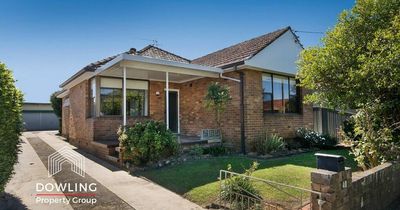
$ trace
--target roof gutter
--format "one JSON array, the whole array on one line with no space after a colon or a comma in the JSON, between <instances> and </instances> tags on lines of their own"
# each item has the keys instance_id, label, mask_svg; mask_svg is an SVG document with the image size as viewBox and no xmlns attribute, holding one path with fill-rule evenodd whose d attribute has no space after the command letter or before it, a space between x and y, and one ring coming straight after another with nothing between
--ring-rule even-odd
<instances>
[{"instance_id":1,"label":"roof gutter","mask_svg":"<svg viewBox=\"0 0 400 210\"><path fill-rule=\"evenodd\" d=\"M219 76L221 79L225 79L237 82L239 82L240 84L241 80L229 77L223 76L223 73L220 73Z\"/></svg>"}]
</instances>

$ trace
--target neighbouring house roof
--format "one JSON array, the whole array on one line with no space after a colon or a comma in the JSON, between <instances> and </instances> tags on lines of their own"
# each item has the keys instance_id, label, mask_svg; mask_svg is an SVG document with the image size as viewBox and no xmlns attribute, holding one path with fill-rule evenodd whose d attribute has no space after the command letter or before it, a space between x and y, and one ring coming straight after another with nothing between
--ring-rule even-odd
<instances>
[{"instance_id":1,"label":"neighbouring house roof","mask_svg":"<svg viewBox=\"0 0 400 210\"><path fill-rule=\"evenodd\" d=\"M131 48L129 51L112 56L103 59L95 62L91 63L84 67L71 77L67 80L61 84L61 87L73 80L81 75L86 72L93 72L95 71L102 66L106 64L118 56L125 53L128 54L133 55L137 55L167 60L179 62L184 63L190 63L190 60L177 55L152 45L149 45L138 51L137 52L135 48Z\"/></svg>"},{"instance_id":2,"label":"neighbouring house roof","mask_svg":"<svg viewBox=\"0 0 400 210\"><path fill-rule=\"evenodd\" d=\"M260 36L231 46L192 60L193 65L194 64L204 65L208 66L225 68L242 62L249 59L255 55L266 47L273 42L287 31L291 30L290 26Z\"/></svg>"}]
</instances>

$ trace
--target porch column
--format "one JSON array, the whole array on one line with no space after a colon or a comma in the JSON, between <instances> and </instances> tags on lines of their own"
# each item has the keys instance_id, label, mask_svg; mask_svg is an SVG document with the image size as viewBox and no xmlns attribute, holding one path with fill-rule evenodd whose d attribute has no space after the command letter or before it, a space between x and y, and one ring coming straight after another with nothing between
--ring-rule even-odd
<instances>
[{"instance_id":1,"label":"porch column","mask_svg":"<svg viewBox=\"0 0 400 210\"><path fill-rule=\"evenodd\" d=\"M166 72L166 126L168 130L169 128L169 74L170 73Z\"/></svg>"},{"instance_id":2,"label":"porch column","mask_svg":"<svg viewBox=\"0 0 400 210\"><path fill-rule=\"evenodd\" d=\"M123 67L123 126L126 126L127 122L126 109L126 67Z\"/></svg>"}]
</instances>

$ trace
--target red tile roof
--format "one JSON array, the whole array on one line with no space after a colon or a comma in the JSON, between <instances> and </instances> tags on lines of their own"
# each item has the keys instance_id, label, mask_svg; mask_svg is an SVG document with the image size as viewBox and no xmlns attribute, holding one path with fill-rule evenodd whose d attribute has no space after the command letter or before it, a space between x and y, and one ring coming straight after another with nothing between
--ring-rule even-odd
<instances>
[{"instance_id":1,"label":"red tile roof","mask_svg":"<svg viewBox=\"0 0 400 210\"><path fill-rule=\"evenodd\" d=\"M190 60L177 55L167 51L159 48L152 45L148 45L148 46L137 52L138 55L151 57L161 59L167 60L180 62L185 63L190 63Z\"/></svg>"},{"instance_id":2,"label":"red tile roof","mask_svg":"<svg viewBox=\"0 0 400 210\"><path fill-rule=\"evenodd\" d=\"M149 45L138 51L134 48L132 48L126 52L127 54L144 56L173 61L185 63L190 63L202 65L206 66L219 67L224 68L244 61L252 57L270 44L286 32L292 28L287 27L243 42L242 42L226 48L220 50L190 61L190 60L177 55L152 45ZM104 65L115 58L120 54L111 56L95 62L89 64L83 68L62 84L60 85L63 86L70 81L76 78L85 72L93 72L100 67Z\"/></svg>"},{"instance_id":3,"label":"red tile roof","mask_svg":"<svg viewBox=\"0 0 400 210\"><path fill-rule=\"evenodd\" d=\"M138 51L137 52L135 48L131 48L129 51L112 56L103 59L89 64L81 69L67 80L60 85L61 87L86 72L93 72L110 61L117 57L117 56L125 53L133 55L138 55L168 60L185 63L190 63L190 60L169 52L167 51L151 45L149 45Z\"/></svg>"},{"instance_id":4,"label":"red tile roof","mask_svg":"<svg viewBox=\"0 0 400 210\"><path fill-rule=\"evenodd\" d=\"M123 53L125 53L133 55L136 55L145 56L154 58L167 60L185 63L190 63L190 60L174 54L165 50L159 48L152 45L149 45L138 51L137 52L135 48L132 48L128 51ZM82 69L82 70L89 71L94 71L98 68L112 60L122 53L116 55L108 57L103 59L89 64Z\"/></svg>"},{"instance_id":5,"label":"red tile roof","mask_svg":"<svg viewBox=\"0 0 400 210\"><path fill-rule=\"evenodd\" d=\"M192 64L207 65L205 66L219 67L223 68L234 64L242 62L252 57L270 44L278 38L283 34L289 30L291 30L289 26L264 35L242 42L206 55L192 60Z\"/></svg>"}]
</instances>

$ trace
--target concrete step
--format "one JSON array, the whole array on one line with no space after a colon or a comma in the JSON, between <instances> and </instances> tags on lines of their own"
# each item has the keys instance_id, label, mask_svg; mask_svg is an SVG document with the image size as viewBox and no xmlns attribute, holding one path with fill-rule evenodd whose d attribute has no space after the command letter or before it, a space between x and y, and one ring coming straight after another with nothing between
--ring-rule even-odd
<instances>
[{"instance_id":1,"label":"concrete step","mask_svg":"<svg viewBox=\"0 0 400 210\"><path fill-rule=\"evenodd\" d=\"M95 151L99 156L100 157L104 159L113 163L118 163L119 161L119 150L121 149L117 149L115 148L119 148L119 141L115 140L116 141L95 141L91 142Z\"/></svg>"},{"instance_id":2,"label":"concrete step","mask_svg":"<svg viewBox=\"0 0 400 210\"><path fill-rule=\"evenodd\" d=\"M106 157L106 161L107 160L113 163L119 163L119 158L111 155L106 155L105 159Z\"/></svg>"}]
</instances>

